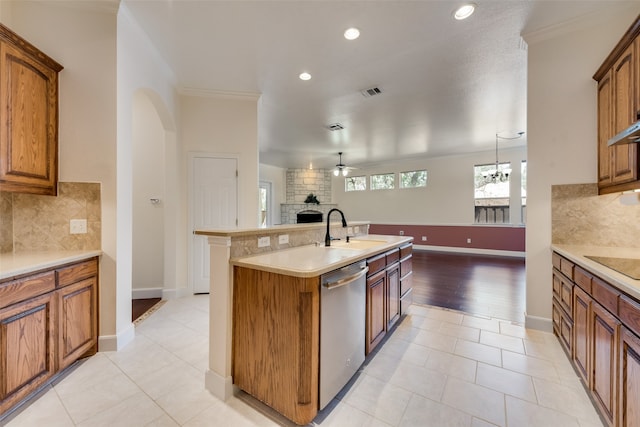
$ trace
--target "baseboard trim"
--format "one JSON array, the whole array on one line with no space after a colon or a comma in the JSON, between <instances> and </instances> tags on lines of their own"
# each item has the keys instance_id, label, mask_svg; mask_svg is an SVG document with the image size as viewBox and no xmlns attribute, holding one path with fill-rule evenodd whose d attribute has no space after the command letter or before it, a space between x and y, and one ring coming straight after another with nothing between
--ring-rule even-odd
<instances>
[{"instance_id":1,"label":"baseboard trim","mask_svg":"<svg viewBox=\"0 0 640 427\"><path fill-rule=\"evenodd\" d=\"M189 289L185 288L182 288L178 289L173 288L171 289L162 289L162 293L161 297L166 300L180 298L185 297L191 295Z\"/></svg>"},{"instance_id":2,"label":"baseboard trim","mask_svg":"<svg viewBox=\"0 0 640 427\"><path fill-rule=\"evenodd\" d=\"M534 329L552 333L553 331L553 324L551 319L525 314L525 328L530 329Z\"/></svg>"},{"instance_id":3,"label":"baseboard trim","mask_svg":"<svg viewBox=\"0 0 640 427\"><path fill-rule=\"evenodd\" d=\"M98 351L118 351L123 348L135 339L135 327L133 323L129 323L129 325L122 331L115 335L105 335L99 336L98 341Z\"/></svg>"},{"instance_id":4,"label":"baseboard trim","mask_svg":"<svg viewBox=\"0 0 640 427\"><path fill-rule=\"evenodd\" d=\"M233 396L234 392L232 376L224 377L213 371L209 369L205 373L205 387L210 393L224 401Z\"/></svg>"},{"instance_id":5,"label":"baseboard trim","mask_svg":"<svg viewBox=\"0 0 640 427\"><path fill-rule=\"evenodd\" d=\"M148 288L132 289L132 299L143 299L158 298L162 298L164 289L159 287L157 288Z\"/></svg>"},{"instance_id":6,"label":"baseboard trim","mask_svg":"<svg viewBox=\"0 0 640 427\"><path fill-rule=\"evenodd\" d=\"M434 251L445 252L467 254L493 255L498 256L521 258L525 258L526 252L518 251L495 250L489 249L467 248L442 246L424 245L420 245L414 244L413 248L417 250Z\"/></svg>"}]
</instances>

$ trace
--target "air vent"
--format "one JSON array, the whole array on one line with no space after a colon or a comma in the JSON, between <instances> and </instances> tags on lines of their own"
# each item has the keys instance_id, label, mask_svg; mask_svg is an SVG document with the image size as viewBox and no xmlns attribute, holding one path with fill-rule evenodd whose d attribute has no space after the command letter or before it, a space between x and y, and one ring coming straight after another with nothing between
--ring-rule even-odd
<instances>
[{"instance_id":1,"label":"air vent","mask_svg":"<svg viewBox=\"0 0 640 427\"><path fill-rule=\"evenodd\" d=\"M332 131L342 130L345 128L339 123L328 124L327 128Z\"/></svg>"},{"instance_id":2,"label":"air vent","mask_svg":"<svg viewBox=\"0 0 640 427\"><path fill-rule=\"evenodd\" d=\"M378 95L382 93L381 89L378 87L373 87L367 89L361 90L361 94L365 97L370 97Z\"/></svg>"}]
</instances>

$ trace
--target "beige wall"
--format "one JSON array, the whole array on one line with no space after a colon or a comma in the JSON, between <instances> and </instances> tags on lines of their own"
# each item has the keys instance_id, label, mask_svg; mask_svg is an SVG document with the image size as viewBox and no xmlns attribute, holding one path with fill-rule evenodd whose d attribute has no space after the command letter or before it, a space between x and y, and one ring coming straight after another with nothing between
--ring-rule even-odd
<instances>
[{"instance_id":1,"label":"beige wall","mask_svg":"<svg viewBox=\"0 0 640 427\"><path fill-rule=\"evenodd\" d=\"M551 251L551 185L556 184L590 183L596 181L597 166L596 83L591 77L640 12L640 3L629 2L605 12L594 15L568 26L525 36L529 46L528 69L528 213L526 243L527 285L527 325L550 330L551 326Z\"/></svg>"}]
</instances>

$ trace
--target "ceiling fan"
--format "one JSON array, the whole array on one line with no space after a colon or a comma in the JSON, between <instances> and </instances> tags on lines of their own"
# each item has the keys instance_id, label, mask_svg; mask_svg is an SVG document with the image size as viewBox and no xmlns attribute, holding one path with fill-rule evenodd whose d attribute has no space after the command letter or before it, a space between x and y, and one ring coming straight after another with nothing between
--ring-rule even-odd
<instances>
[{"instance_id":1,"label":"ceiling fan","mask_svg":"<svg viewBox=\"0 0 640 427\"><path fill-rule=\"evenodd\" d=\"M339 162L340 163L336 164L336 167L333 171L334 176L340 176L338 175L347 176L350 170L356 168L349 167L342 163L342 152L339 152Z\"/></svg>"}]
</instances>

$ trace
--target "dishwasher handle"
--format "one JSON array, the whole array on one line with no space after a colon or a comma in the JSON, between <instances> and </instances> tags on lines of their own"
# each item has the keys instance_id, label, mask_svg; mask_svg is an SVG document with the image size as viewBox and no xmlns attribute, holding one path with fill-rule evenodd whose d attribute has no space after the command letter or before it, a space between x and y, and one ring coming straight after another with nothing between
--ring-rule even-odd
<instances>
[{"instance_id":1,"label":"dishwasher handle","mask_svg":"<svg viewBox=\"0 0 640 427\"><path fill-rule=\"evenodd\" d=\"M347 285L359 279L367 273L370 267L366 266L356 273L339 279L335 281L331 282L324 283L323 286L329 290L337 288L343 286Z\"/></svg>"}]
</instances>

